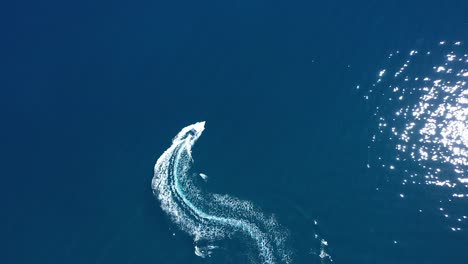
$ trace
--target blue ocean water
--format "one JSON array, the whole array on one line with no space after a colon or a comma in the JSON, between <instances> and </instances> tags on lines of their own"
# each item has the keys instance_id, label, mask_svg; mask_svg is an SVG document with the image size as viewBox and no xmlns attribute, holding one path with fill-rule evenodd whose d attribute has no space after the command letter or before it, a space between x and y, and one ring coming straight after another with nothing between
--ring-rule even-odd
<instances>
[{"instance_id":1,"label":"blue ocean water","mask_svg":"<svg viewBox=\"0 0 468 264\"><path fill-rule=\"evenodd\" d=\"M81 1L72 3L60 1L18 1L2 4L0 15L2 38L0 72L2 131L3 241L1 263L259 263L258 248L249 236L239 233L199 244L163 210L151 187L154 165L181 129L196 122L206 121L205 130L193 148L194 171L206 174L208 179L198 183L203 193L227 195L252 203L265 219L272 218L287 235L283 246L295 263L467 263L468 190L465 186L467 147L465 92L468 21L465 12L468 6L464 1L368 2L263 1L209 2L177 1ZM216 245L211 256L199 257L194 250L209 245ZM255 225L262 225L256 219L247 217Z\"/></svg>"}]
</instances>

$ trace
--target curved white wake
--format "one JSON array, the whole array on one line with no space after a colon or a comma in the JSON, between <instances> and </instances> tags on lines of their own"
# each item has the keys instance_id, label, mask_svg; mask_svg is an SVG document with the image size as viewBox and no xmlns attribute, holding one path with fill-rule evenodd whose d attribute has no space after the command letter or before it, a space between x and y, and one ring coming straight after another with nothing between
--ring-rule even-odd
<instances>
[{"instance_id":1,"label":"curved white wake","mask_svg":"<svg viewBox=\"0 0 468 264\"><path fill-rule=\"evenodd\" d=\"M290 258L284 246L284 242L286 235L277 224L273 217L268 218L254 208L252 204L226 195L206 194L196 187L195 183L199 174L195 174L190 172L192 162L191 149L204 130L205 122L198 122L182 129L173 140L171 145L156 162L152 182L153 192L160 202L162 208L181 229L193 236L196 244L195 254L202 257L210 256L211 250L217 247L210 244L217 240L231 236L236 233L247 235L256 246L260 257L260 261L264 263L290 263ZM202 247L197 245L200 242L209 244Z\"/></svg>"}]
</instances>

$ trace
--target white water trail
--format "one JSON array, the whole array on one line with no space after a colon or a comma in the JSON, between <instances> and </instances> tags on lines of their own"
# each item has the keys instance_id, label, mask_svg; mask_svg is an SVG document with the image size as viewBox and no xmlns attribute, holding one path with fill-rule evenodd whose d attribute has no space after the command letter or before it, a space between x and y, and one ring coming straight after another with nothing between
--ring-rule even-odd
<instances>
[{"instance_id":1,"label":"white water trail","mask_svg":"<svg viewBox=\"0 0 468 264\"><path fill-rule=\"evenodd\" d=\"M160 202L162 208L178 226L182 230L193 236L195 244L202 241L204 243L213 243L218 240L231 237L235 234L240 233L248 236L258 250L259 260L264 263L290 263L290 256L284 245L286 234L276 222L273 217L267 217L256 209L250 202L242 201L236 198L225 195L203 193L196 185L196 174L190 172L193 161L191 151L193 146L205 129L205 122L198 122L182 129L173 140L171 145L161 156L155 164L152 185L153 192ZM195 253L202 257L211 256L211 250L217 247L213 245L205 246L203 251L195 245Z\"/></svg>"}]
</instances>

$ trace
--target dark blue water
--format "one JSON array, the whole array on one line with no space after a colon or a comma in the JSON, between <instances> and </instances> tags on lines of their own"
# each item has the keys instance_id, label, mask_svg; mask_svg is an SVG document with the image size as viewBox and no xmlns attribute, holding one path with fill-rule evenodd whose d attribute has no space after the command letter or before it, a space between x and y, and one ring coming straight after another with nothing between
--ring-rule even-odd
<instances>
[{"instance_id":1,"label":"dark blue water","mask_svg":"<svg viewBox=\"0 0 468 264\"><path fill-rule=\"evenodd\" d=\"M468 194L460 182L455 192L428 185L406 188L399 183L408 178L405 165L413 172L425 172L411 162L400 163L395 177L379 166L395 157L395 143L383 137L372 144L371 137L379 133L375 106L385 106L380 114L389 116L396 108L383 97L363 98L376 80L381 69L401 66L406 61L389 62L387 58L392 51L433 50L441 40L465 42L458 54L467 54L468 29L467 4L463 1L395 1L325 2L297 1L138 1L134 2L112 1L16 1L0 5L0 88L2 193L2 238L1 263L239 263L245 259L248 240L219 241L221 247L212 258L203 259L195 255L192 237L179 229L162 210L150 187L154 164L180 129L197 121L207 120L206 130L194 149L195 166L208 175L207 191L235 196L252 202L267 215L272 215L289 233L288 247L292 252L293 263L329 263L330 258L320 258L322 239L327 241L326 251L336 263L467 263L468 220L457 221L468 215L467 198L449 203L453 193ZM450 210L450 217L444 217L439 207ZM453 173L444 163L441 168Z\"/></svg>"}]
</instances>

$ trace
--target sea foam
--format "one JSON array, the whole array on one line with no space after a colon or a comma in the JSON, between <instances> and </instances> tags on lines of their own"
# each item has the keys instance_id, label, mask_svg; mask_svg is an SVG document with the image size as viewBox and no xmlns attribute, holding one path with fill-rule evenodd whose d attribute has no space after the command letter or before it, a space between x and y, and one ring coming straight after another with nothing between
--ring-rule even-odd
<instances>
[{"instance_id":1,"label":"sea foam","mask_svg":"<svg viewBox=\"0 0 468 264\"><path fill-rule=\"evenodd\" d=\"M205 122L198 122L182 129L174 138L171 145L160 157L157 161L154 168L154 176L152 180L152 188L154 194L160 202L162 208L179 228L193 237L195 246L194 253L203 258L211 256L213 250L219 247L215 244L220 240L232 238L238 235L252 245L253 251L249 253L256 256L251 259L255 262L270 263L291 263L290 255L285 246L285 241L287 234L277 223L273 217L268 217L255 208L253 204L227 195L211 194L203 191L197 187L197 174L206 179L199 173L193 173L191 166L193 162L192 153L192 148L205 129Z\"/></svg>"}]
</instances>

